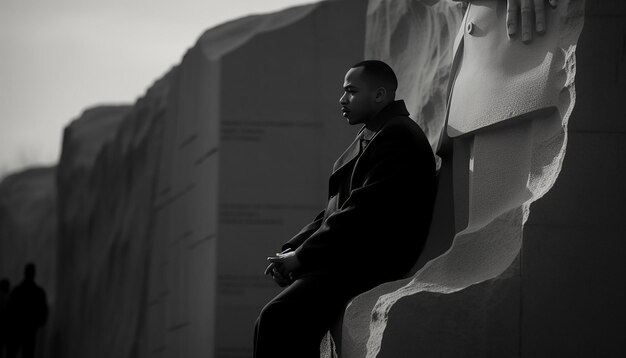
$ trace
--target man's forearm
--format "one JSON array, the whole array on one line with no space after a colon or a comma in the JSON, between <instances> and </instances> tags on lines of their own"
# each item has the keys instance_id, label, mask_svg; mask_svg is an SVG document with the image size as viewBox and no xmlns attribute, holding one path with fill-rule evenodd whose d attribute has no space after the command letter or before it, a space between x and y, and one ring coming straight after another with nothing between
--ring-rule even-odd
<instances>
[{"instance_id":1,"label":"man's forearm","mask_svg":"<svg viewBox=\"0 0 626 358\"><path fill-rule=\"evenodd\" d=\"M316 231L318 230L322 223L325 214L325 210L322 210L315 218L312 222L307 225L281 247L281 250L293 249L294 250L297 248Z\"/></svg>"}]
</instances>

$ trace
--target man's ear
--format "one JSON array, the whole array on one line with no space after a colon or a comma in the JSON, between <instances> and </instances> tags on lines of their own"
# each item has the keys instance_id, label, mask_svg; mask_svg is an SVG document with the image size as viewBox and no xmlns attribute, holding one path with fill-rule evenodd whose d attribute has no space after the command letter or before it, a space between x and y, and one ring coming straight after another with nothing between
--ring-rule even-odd
<instances>
[{"instance_id":1,"label":"man's ear","mask_svg":"<svg viewBox=\"0 0 626 358\"><path fill-rule=\"evenodd\" d=\"M382 87L377 88L376 92L375 93L375 101L376 103L380 103L384 102L387 98L388 93L387 92L386 88L381 86Z\"/></svg>"}]
</instances>

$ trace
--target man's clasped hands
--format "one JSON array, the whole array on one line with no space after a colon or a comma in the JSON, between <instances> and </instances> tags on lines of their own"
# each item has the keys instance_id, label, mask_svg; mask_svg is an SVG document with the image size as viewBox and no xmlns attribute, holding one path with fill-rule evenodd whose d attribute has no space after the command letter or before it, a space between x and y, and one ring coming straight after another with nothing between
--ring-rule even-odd
<instances>
[{"instance_id":1,"label":"man's clasped hands","mask_svg":"<svg viewBox=\"0 0 626 358\"><path fill-rule=\"evenodd\" d=\"M270 263L265 270L265 275L271 275L274 280L281 288L290 285L295 279L295 272L302 266L294 251L287 249L280 253L276 253L276 256L266 258Z\"/></svg>"}]
</instances>

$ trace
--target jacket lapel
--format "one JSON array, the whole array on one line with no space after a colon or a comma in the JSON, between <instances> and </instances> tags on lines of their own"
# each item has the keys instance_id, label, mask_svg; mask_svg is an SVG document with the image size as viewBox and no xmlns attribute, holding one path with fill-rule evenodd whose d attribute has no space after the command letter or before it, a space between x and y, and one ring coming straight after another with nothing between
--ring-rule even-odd
<instances>
[{"instance_id":1,"label":"jacket lapel","mask_svg":"<svg viewBox=\"0 0 626 358\"><path fill-rule=\"evenodd\" d=\"M353 160L358 156L360 149L360 139L362 135L363 129L361 129L355 139L339 158L337 160L334 164L333 169L333 174Z\"/></svg>"},{"instance_id":2,"label":"jacket lapel","mask_svg":"<svg viewBox=\"0 0 626 358\"><path fill-rule=\"evenodd\" d=\"M338 189L339 173L343 168L350 167L352 163L356 161L361 151L361 145L360 140L365 139L371 142L387 121L397 115L408 116L409 114L403 101L399 100L394 102L387 107L376 117L359 131L355 139L338 159L334 164L332 173L329 182L329 195L331 196L337 193ZM348 177L348 181L350 177L350 172L348 171Z\"/></svg>"}]
</instances>

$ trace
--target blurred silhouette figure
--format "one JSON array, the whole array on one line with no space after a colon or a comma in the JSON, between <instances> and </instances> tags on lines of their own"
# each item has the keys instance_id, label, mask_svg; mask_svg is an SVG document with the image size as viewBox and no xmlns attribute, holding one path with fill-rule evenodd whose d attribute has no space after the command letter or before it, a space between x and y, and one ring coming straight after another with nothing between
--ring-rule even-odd
<instances>
[{"instance_id":1,"label":"blurred silhouette figure","mask_svg":"<svg viewBox=\"0 0 626 358\"><path fill-rule=\"evenodd\" d=\"M30 358L34 357L37 330L46 323L48 314L48 310L45 291L34 282L36 271L34 263L30 263L25 266L24 275L24 279L11 293L8 305L10 317L10 339L8 353L8 358L15 358L20 350L23 358Z\"/></svg>"},{"instance_id":2,"label":"blurred silhouette figure","mask_svg":"<svg viewBox=\"0 0 626 358\"><path fill-rule=\"evenodd\" d=\"M9 331L8 326L8 306L10 287L10 283L8 279L2 279L0 282L0 358L4 358L7 349L8 343L8 335Z\"/></svg>"}]
</instances>

